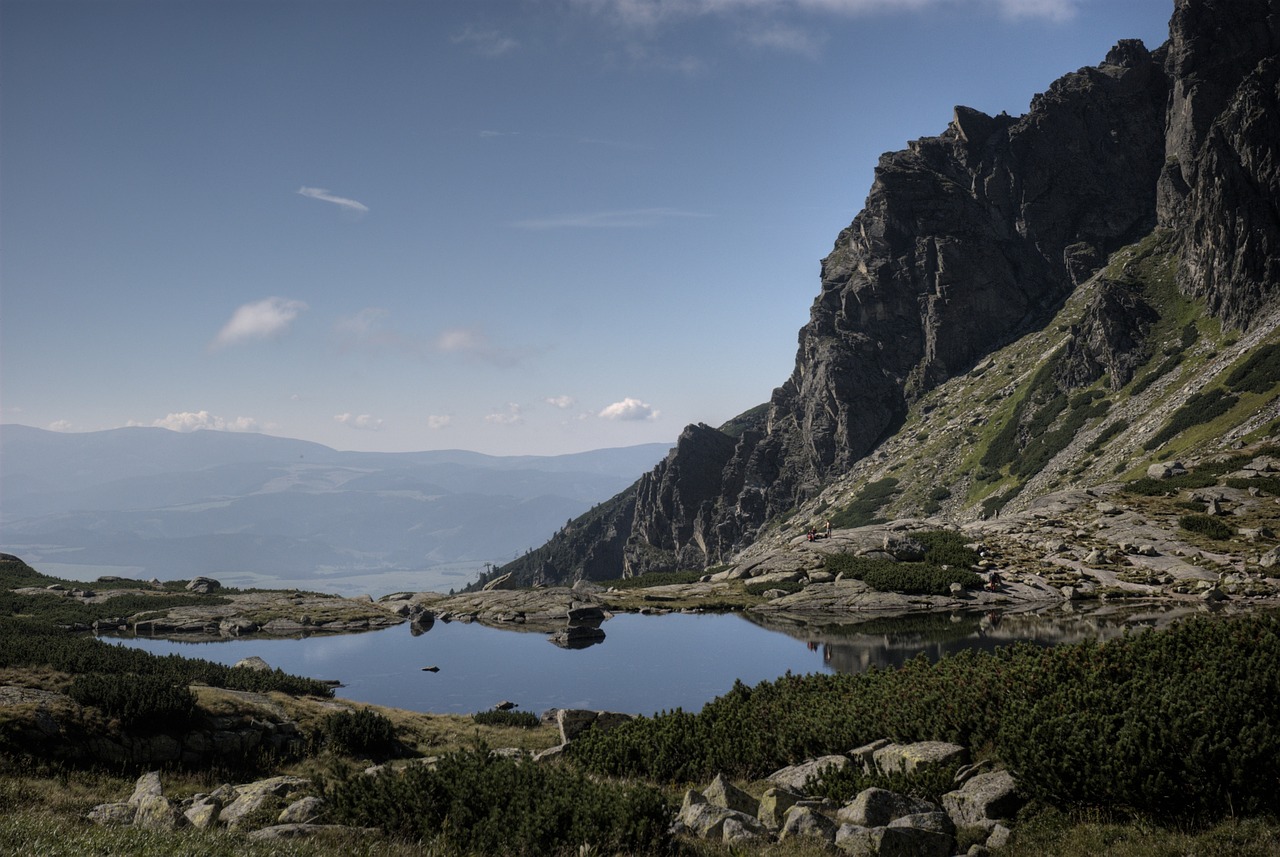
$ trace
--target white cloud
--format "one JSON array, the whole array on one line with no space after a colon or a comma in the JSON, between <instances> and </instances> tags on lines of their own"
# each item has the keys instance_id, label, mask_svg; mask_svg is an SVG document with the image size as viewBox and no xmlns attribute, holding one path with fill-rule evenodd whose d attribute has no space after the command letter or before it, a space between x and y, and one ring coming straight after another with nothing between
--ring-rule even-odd
<instances>
[{"instance_id":1,"label":"white cloud","mask_svg":"<svg viewBox=\"0 0 1280 857\"><path fill-rule=\"evenodd\" d=\"M284 334L301 311L307 310L307 305L300 301L271 296L267 299L239 306L211 343L211 348L219 348L252 340L273 338Z\"/></svg>"},{"instance_id":2,"label":"white cloud","mask_svg":"<svg viewBox=\"0 0 1280 857\"><path fill-rule=\"evenodd\" d=\"M509 403L505 411L490 413L483 418L485 422L503 425L511 425L518 424L523 422L522 407L515 403Z\"/></svg>"},{"instance_id":3,"label":"white cloud","mask_svg":"<svg viewBox=\"0 0 1280 857\"><path fill-rule=\"evenodd\" d=\"M350 428L359 430L376 431L381 430L385 421L368 414L356 415L348 412L333 416L335 421Z\"/></svg>"},{"instance_id":4,"label":"white cloud","mask_svg":"<svg viewBox=\"0 0 1280 857\"><path fill-rule=\"evenodd\" d=\"M161 419L154 420L150 425L185 433L201 430L211 430L241 432L253 432L259 429L257 419L241 416L230 421L212 414L206 410L195 412L174 412Z\"/></svg>"},{"instance_id":5,"label":"white cloud","mask_svg":"<svg viewBox=\"0 0 1280 857\"><path fill-rule=\"evenodd\" d=\"M479 29L468 26L450 38L454 44L465 45L471 47L479 54L489 57L499 57L514 50L520 45L517 40L493 29Z\"/></svg>"},{"instance_id":6,"label":"white cloud","mask_svg":"<svg viewBox=\"0 0 1280 857\"><path fill-rule=\"evenodd\" d=\"M429 429L434 430L442 429L450 425L453 419L451 415L429 415L427 419L427 425Z\"/></svg>"},{"instance_id":7,"label":"white cloud","mask_svg":"<svg viewBox=\"0 0 1280 857\"><path fill-rule=\"evenodd\" d=\"M70 420L61 419L50 423L48 426L48 430L58 432L68 432L73 429L73 425Z\"/></svg>"},{"instance_id":8,"label":"white cloud","mask_svg":"<svg viewBox=\"0 0 1280 857\"><path fill-rule=\"evenodd\" d=\"M567 409L572 407L576 401L573 397L566 395L559 395L561 396L549 397L543 400L548 404L559 409Z\"/></svg>"},{"instance_id":9,"label":"white cloud","mask_svg":"<svg viewBox=\"0 0 1280 857\"><path fill-rule=\"evenodd\" d=\"M503 347L493 344L484 332L475 328L453 328L445 330L438 335L433 344L435 351L481 361L503 367L513 366L536 353L539 349L528 347Z\"/></svg>"},{"instance_id":10,"label":"white cloud","mask_svg":"<svg viewBox=\"0 0 1280 857\"><path fill-rule=\"evenodd\" d=\"M368 213L369 207L353 199L341 197L331 194L327 189L303 186L297 191L299 195L337 205L347 210L360 214Z\"/></svg>"},{"instance_id":11,"label":"white cloud","mask_svg":"<svg viewBox=\"0 0 1280 857\"><path fill-rule=\"evenodd\" d=\"M534 230L564 228L642 228L655 226L662 222L675 219L707 218L711 215L668 208L646 208L625 210L587 213L521 220L514 223L516 227Z\"/></svg>"},{"instance_id":12,"label":"white cloud","mask_svg":"<svg viewBox=\"0 0 1280 857\"><path fill-rule=\"evenodd\" d=\"M657 419L661 413L649 404L634 398L629 397L609 405L599 412L598 416L607 419L629 421L652 420Z\"/></svg>"}]
</instances>

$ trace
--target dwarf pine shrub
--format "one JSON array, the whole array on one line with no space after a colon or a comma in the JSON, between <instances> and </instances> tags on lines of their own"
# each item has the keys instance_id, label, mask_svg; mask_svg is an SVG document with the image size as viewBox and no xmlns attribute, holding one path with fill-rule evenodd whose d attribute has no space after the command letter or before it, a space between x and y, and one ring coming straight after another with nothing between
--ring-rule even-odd
<instances>
[{"instance_id":1,"label":"dwarf pine shrub","mask_svg":"<svg viewBox=\"0 0 1280 857\"><path fill-rule=\"evenodd\" d=\"M1017 644L988 652L970 650L930 663L921 656L894 670L873 669L857 675L788 675L750 688L740 683L693 715L679 710L633 720L605 733L587 732L567 748L570 757L591 772L669 782L702 782L719 773L750 780L811 757L840 752L885 737L898 741L943 740L984 748L1009 765L1029 796L1062 807L1099 807L1183 822L1207 823L1234 815L1272 814L1280 810L1274 772L1280 768L1280 615L1254 615L1236 618L1191 618L1167 630L1136 633L1101 645L1088 643L1046 649Z\"/></svg>"},{"instance_id":2,"label":"dwarf pine shrub","mask_svg":"<svg viewBox=\"0 0 1280 857\"><path fill-rule=\"evenodd\" d=\"M494 756L483 746L445 756L432 768L415 766L396 774L354 778L337 784L326 793L330 815L339 823L357 826L376 826L411 841L440 842L447 848L474 854L554 855L589 844L603 853L654 854L669 847L670 808L660 791L645 785L598 780L565 765L536 765Z\"/></svg>"}]
</instances>

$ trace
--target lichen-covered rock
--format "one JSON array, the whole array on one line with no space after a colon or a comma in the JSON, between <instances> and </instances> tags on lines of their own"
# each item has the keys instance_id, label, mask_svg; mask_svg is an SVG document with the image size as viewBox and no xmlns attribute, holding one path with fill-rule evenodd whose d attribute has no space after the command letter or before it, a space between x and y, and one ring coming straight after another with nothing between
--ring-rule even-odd
<instances>
[{"instance_id":1,"label":"lichen-covered rock","mask_svg":"<svg viewBox=\"0 0 1280 857\"><path fill-rule=\"evenodd\" d=\"M784 821L786 812L802 800L803 796L783 788L772 787L766 790L760 798L756 817L767 827L774 830L780 829Z\"/></svg>"},{"instance_id":2,"label":"lichen-covered rock","mask_svg":"<svg viewBox=\"0 0 1280 857\"><path fill-rule=\"evenodd\" d=\"M906 744L889 744L874 751L873 756L877 768L885 774L900 773L910 774L922 767L960 762L967 757L966 747L953 743L933 741Z\"/></svg>"},{"instance_id":3,"label":"lichen-covered rock","mask_svg":"<svg viewBox=\"0 0 1280 857\"><path fill-rule=\"evenodd\" d=\"M839 810L837 817L839 821L863 827L874 827L887 826L894 820L905 816L936 811L937 807L930 802L913 798L880 788L868 788L859 793L852 802Z\"/></svg>"},{"instance_id":4,"label":"lichen-covered rock","mask_svg":"<svg viewBox=\"0 0 1280 857\"><path fill-rule=\"evenodd\" d=\"M969 827L979 827L989 830L1000 820L1013 817L1025 801L1018 789L1012 774L1004 769L976 776L969 780L958 790L942 795L944 809L958 828Z\"/></svg>"},{"instance_id":5,"label":"lichen-covered rock","mask_svg":"<svg viewBox=\"0 0 1280 857\"><path fill-rule=\"evenodd\" d=\"M779 837L780 841L796 838L808 838L831 844L835 842L837 826L831 819L807 806L794 806L786 813Z\"/></svg>"},{"instance_id":6,"label":"lichen-covered rock","mask_svg":"<svg viewBox=\"0 0 1280 857\"><path fill-rule=\"evenodd\" d=\"M702 792L706 799L712 804L734 810L755 817L759 809L759 801L748 793L729 782L722 774L718 774L712 782Z\"/></svg>"},{"instance_id":7,"label":"lichen-covered rock","mask_svg":"<svg viewBox=\"0 0 1280 857\"><path fill-rule=\"evenodd\" d=\"M769 782L803 795L807 783L820 777L822 773L828 770L840 770L852 763L848 756L841 755L827 755L775 771L766 778Z\"/></svg>"}]
</instances>

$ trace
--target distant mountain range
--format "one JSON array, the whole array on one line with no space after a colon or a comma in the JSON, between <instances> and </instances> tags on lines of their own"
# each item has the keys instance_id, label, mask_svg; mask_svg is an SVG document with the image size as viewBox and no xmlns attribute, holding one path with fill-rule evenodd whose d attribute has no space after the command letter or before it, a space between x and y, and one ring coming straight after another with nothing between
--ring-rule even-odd
<instances>
[{"instance_id":1,"label":"distant mountain range","mask_svg":"<svg viewBox=\"0 0 1280 857\"><path fill-rule=\"evenodd\" d=\"M87 433L59 433L9 423L0 427L0 550L16 554L42 571L84 581L106 573L141 578L182 579L206 574L234 586L290 586L345 593L461 588L489 564L500 565L543 542L567 522L626 487L667 454L668 445L654 444L557 456L496 457L458 450L405 453L342 452L311 442L256 434L207 431L184 433L142 427Z\"/></svg>"}]
</instances>

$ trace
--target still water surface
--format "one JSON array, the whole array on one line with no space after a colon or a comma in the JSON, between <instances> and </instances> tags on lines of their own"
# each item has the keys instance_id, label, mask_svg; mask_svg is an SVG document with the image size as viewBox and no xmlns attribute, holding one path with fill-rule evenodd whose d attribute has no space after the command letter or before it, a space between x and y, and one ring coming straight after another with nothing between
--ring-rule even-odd
<instances>
[{"instance_id":1,"label":"still water surface","mask_svg":"<svg viewBox=\"0 0 1280 857\"><path fill-rule=\"evenodd\" d=\"M859 672L873 666L895 666L921 653L932 659L968 648L989 650L1018 640L1047 645L1118 636L1127 625L1162 624L1174 617L1164 609L1135 615L1100 617L1056 613L1049 615L919 615L852 625L793 625L768 629L738 614L645 616L623 613L603 623L607 638L601 644L571 651L549 643L545 634L494 629L475 624L436 622L428 632L414 635L407 624L369 633L292 639L243 639L198 643L136 638L118 642L159 654L175 653L230 664L255 655L289 673L342 681L339 697L412 710L442 713L467 713L487 709L505 698L534 713L554 707L598 709L647 714L679 707L694 711L731 688L736 678L750 685L790 673ZM439 672L423 672L426 666L439 666Z\"/></svg>"}]
</instances>

